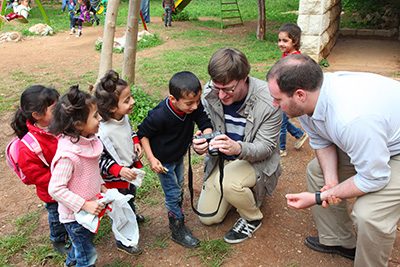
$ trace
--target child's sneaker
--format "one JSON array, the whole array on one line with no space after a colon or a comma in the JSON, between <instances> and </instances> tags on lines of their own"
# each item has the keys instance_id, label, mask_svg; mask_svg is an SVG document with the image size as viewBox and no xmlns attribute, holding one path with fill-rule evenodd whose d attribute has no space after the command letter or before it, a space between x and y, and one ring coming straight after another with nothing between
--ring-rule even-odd
<instances>
[{"instance_id":1,"label":"child's sneaker","mask_svg":"<svg viewBox=\"0 0 400 267\"><path fill-rule=\"evenodd\" d=\"M252 234L261 226L262 222L261 220L251 221L247 221L247 220L243 218L239 218L239 219L232 228L232 229L227 232L224 238L225 242L233 244L242 242L245 240L252 237Z\"/></svg>"},{"instance_id":2,"label":"child's sneaker","mask_svg":"<svg viewBox=\"0 0 400 267\"><path fill-rule=\"evenodd\" d=\"M57 252L61 255L64 255L69 253L71 249L72 245L71 241L69 240L65 241L58 241L52 242L53 244L53 250Z\"/></svg>"},{"instance_id":3,"label":"child's sneaker","mask_svg":"<svg viewBox=\"0 0 400 267\"><path fill-rule=\"evenodd\" d=\"M309 137L307 133L305 131L303 135L303 136L296 141L294 145L297 150L301 148L305 142Z\"/></svg>"},{"instance_id":4,"label":"child's sneaker","mask_svg":"<svg viewBox=\"0 0 400 267\"><path fill-rule=\"evenodd\" d=\"M75 33L75 28L71 28L71 30L69 34L72 35Z\"/></svg>"},{"instance_id":5,"label":"child's sneaker","mask_svg":"<svg viewBox=\"0 0 400 267\"><path fill-rule=\"evenodd\" d=\"M285 150L280 150L280 156L282 157L286 157L287 155L287 151Z\"/></svg>"},{"instance_id":6,"label":"child's sneaker","mask_svg":"<svg viewBox=\"0 0 400 267\"><path fill-rule=\"evenodd\" d=\"M9 19L6 17L2 15L0 17L1 21L5 22L9 22Z\"/></svg>"},{"instance_id":7,"label":"child's sneaker","mask_svg":"<svg viewBox=\"0 0 400 267\"><path fill-rule=\"evenodd\" d=\"M76 37L80 37L82 35L81 30L78 30L76 36Z\"/></svg>"},{"instance_id":8,"label":"child's sneaker","mask_svg":"<svg viewBox=\"0 0 400 267\"><path fill-rule=\"evenodd\" d=\"M128 247L128 246L123 245L121 241L116 240L116 244L118 249L125 252L129 254L134 254L132 255L139 254L143 251L139 245L133 246Z\"/></svg>"}]
</instances>

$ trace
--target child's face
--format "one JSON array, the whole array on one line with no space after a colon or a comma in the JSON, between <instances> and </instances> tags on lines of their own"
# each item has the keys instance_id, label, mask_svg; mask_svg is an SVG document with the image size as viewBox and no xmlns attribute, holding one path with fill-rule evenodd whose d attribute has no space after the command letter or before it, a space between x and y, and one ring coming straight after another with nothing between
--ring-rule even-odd
<instances>
[{"instance_id":1,"label":"child's face","mask_svg":"<svg viewBox=\"0 0 400 267\"><path fill-rule=\"evenodd\" d=\"M98 109L97 105L92 105L90 108L90 112L88 117L85 123L81 126L80 127L82 131L81 130L81 135L85 137L87 137L92 134L94 134L98 132L99 124L102 119L101 115L98 113Z\"/></svg>"},{"instance_id":2,"label":"child's face","mask_svg":"<svg viewBox=\"0 0 400 267\"><path fill-rule=\"evenodd\" d=\"M131 91L129 86L127 86L121 93L119 97L118 106L113 109L115 110L111 110L113 113L113 118L117 120L120 120L123 116L127 114L131 114L133 110L133 106L135 102L131 95Z\"/></svg>"},{"instance_id":3,"label":"child's face","mask_svg":"<svg viewBox=\"0 0 400 267\"><path fill-rule=\"evenodd\" d=\"M288 34L285 32L280 32L278 36L278 45L281 51L284 53L290 54L297 51L294 46L298 43L297 42L293 42L293 40L289 38Z\"/></svg>"},{"instance_id":4,"label":"child's face","mask_svg":"<svg viewBox=\"0 0 400 267\"><path fill-rule=\"evenodd\" d=\"M28 7L29 3L29 0L22 0L21 3L23 5L27 7Z\"/></svg>"},{"instance_id":5,"label":"child's face","mask_svg":"<svg viewBox=\"0 0 400 267\"><path fill-rule=\"evenodd\" d=\"M53 112L52 112L56 103L57 102L55 102L46 109L43 115L40 115L38 119L37 120L36 124L41 128L47 127L50 121L52 120L53 116Z\"/></svg>"},{"instance_id":6,"label":"child's face","mask_svg":"<svg viewBox=\"0 0 400 267\"><path fill-rule=\"evenodd\" d=\"M175 100L177 99L171 95L170 94L169 98L171 101L174 108L179 112L183 112L187 114L190 114L197 109L200 102L201 95L200 91L196 96L193 92L188 95L186 95L182 96L179 100Z\"/></svg>"},{"instance_id":7,"label":"child's face","mask_svg":"<svg viewBox=\"0 0 400 267\"><path fill-rule=\"evenodd\" d=\"M80 5L84 5L84 4L83 0L78 0L78 2Z\"/></svg>"}]
</instances>

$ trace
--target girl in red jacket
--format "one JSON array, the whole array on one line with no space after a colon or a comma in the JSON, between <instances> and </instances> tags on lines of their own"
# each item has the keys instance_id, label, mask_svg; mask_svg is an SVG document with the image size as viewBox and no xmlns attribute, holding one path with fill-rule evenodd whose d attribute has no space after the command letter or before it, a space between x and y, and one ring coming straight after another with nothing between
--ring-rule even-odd
<instances>
[{"instance_id":1,"label":"girl in red jacket","mask_svg":"<svg viewBox=\"0 0 400 267\"><path fill-rule=\"evenodd\" d=\"M45 87L41 85L35 85L28 88L22 93L20 101L20 106L15 113L13 121L10 124L16 135L21 139L29 131L37 140L43 152L44 158L50 164L57 150L57 138L48 132L48 126L49 122L52 118L52 110L59 97L59 93L54 89ZM21 141L19 150L18 161L19 167L25 175L28 183L35 185L38 197L47 204L44 205L49 213L49 218L50 238L53 245L53 249L63 255L69 252L71 246L66 229L59 221L58 204L48 193L48 187L51 175L50 171L50 167L45 165L35 152L33 152Z\"/></svg>"}]
</instances>

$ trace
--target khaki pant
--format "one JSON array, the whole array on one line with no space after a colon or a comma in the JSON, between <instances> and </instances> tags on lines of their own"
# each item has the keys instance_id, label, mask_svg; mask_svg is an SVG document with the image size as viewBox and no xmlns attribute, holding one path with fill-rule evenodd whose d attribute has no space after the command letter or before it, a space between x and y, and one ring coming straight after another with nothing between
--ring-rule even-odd
<instances>
[{"instance_id":1,"label":"khaki pant","mask_svg":"<svg viewBox=\"0 0 400 267\"><path fill-rule=\"evenodd\" d=\"M257 220L261 220L263 216L259 208L257 207L253 193L251 189L256 183L256 178L254 169L249 162L242 160L235 160L233 161L225 161L223 184L223 198L218 213L212 217L200 217L200 221L204 224L209 225L222 222L231 207L234 206L241 217L249 221ZM219 167L217 165L209 177L203 185L198 204L198 211L202 213L212 213L217 209L221 194L219 178Z\"/></svg>"},{"instance_id":2,"label":"khaki pant","mask_svg":"<svg viewBox=\"0 0 400 267\"><path fill-rule=\"evenodd\" d=\"M400 215L400 154L391 158L389 162L391 169L391 177L390 181L384 188L379 191L367 194L357 198L354 205L350 218L347 207L347 203L344 199L340 204L329 206L326 210L316 204L312 209L319 235L319 239L322 244L330 246L342 246L350 248L356 246L356 254L354 266L364 267L369 266L374 267L383 266L387 266L390 255L394 244L397 225ZM308 164L307 171L307 184L309 192L314 192L320 190L325 184L320 166L316 158ZM350 162L350 158L343 152L338 149L338 163L339 183L356 174L354 167ZM354 234L353 221L357 235L357 241Z\"/></svg>"}]
</instances>

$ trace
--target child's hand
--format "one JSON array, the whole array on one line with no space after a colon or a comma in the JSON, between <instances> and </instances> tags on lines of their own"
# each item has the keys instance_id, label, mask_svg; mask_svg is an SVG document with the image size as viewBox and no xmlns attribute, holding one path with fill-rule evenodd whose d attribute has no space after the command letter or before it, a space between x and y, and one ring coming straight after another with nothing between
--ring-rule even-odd
<instances>
[{"instance_id":1,"label":"child's hand","mask_svg":"<svg viewBox=\"0 0 400 267\"><path fill-rule=\"evenodd\" d=\"M104 204L96 201L86 201L84 205L83 205L81 209L91 214L98 216L104 207Z\"/></svg>"},{"instance_id":2,"label":"child's hand","mask_svg":"<svg viewBox=\"0 0 400 267\"><path fill-rule=\"evenodd\" d=\"M165 171L163 170L161 162L156 158L152 158L154 159L150 159L149 161L151 169L156 173L160 173Z\"/></svg>"},{"instance_id":3,"label":"child's hand","mask_svg":"<svg viewBox=\"0 0 400 267\"><path fill-rule=\"evenodd\" d=\"M140 143L136 143L134 146L135 151L137 154L139 159L141 159L143 156L143 151L142 147Z\"/></svg>"},{"instance_id":4,"label":"child's hand","mask_svg":"<svg viewBox=\"0 0 400 267\"><path fill-rule=\"evenodd\" d=\"M89 12L92 17L94 14L93 12Z\"/></svg>"},{"instance_id":5,"label":"child's hand","mask_svg":"<svg viewBox=\"0 0 400 267\"><path fill-rule=\"evenodd\" d=\"M124 178L130 181L134 180L135 178L136 180L136 175L137 175L134 171L126 167L123 167L120 171L119 175Z\"/></svg>"}]
</instances>

